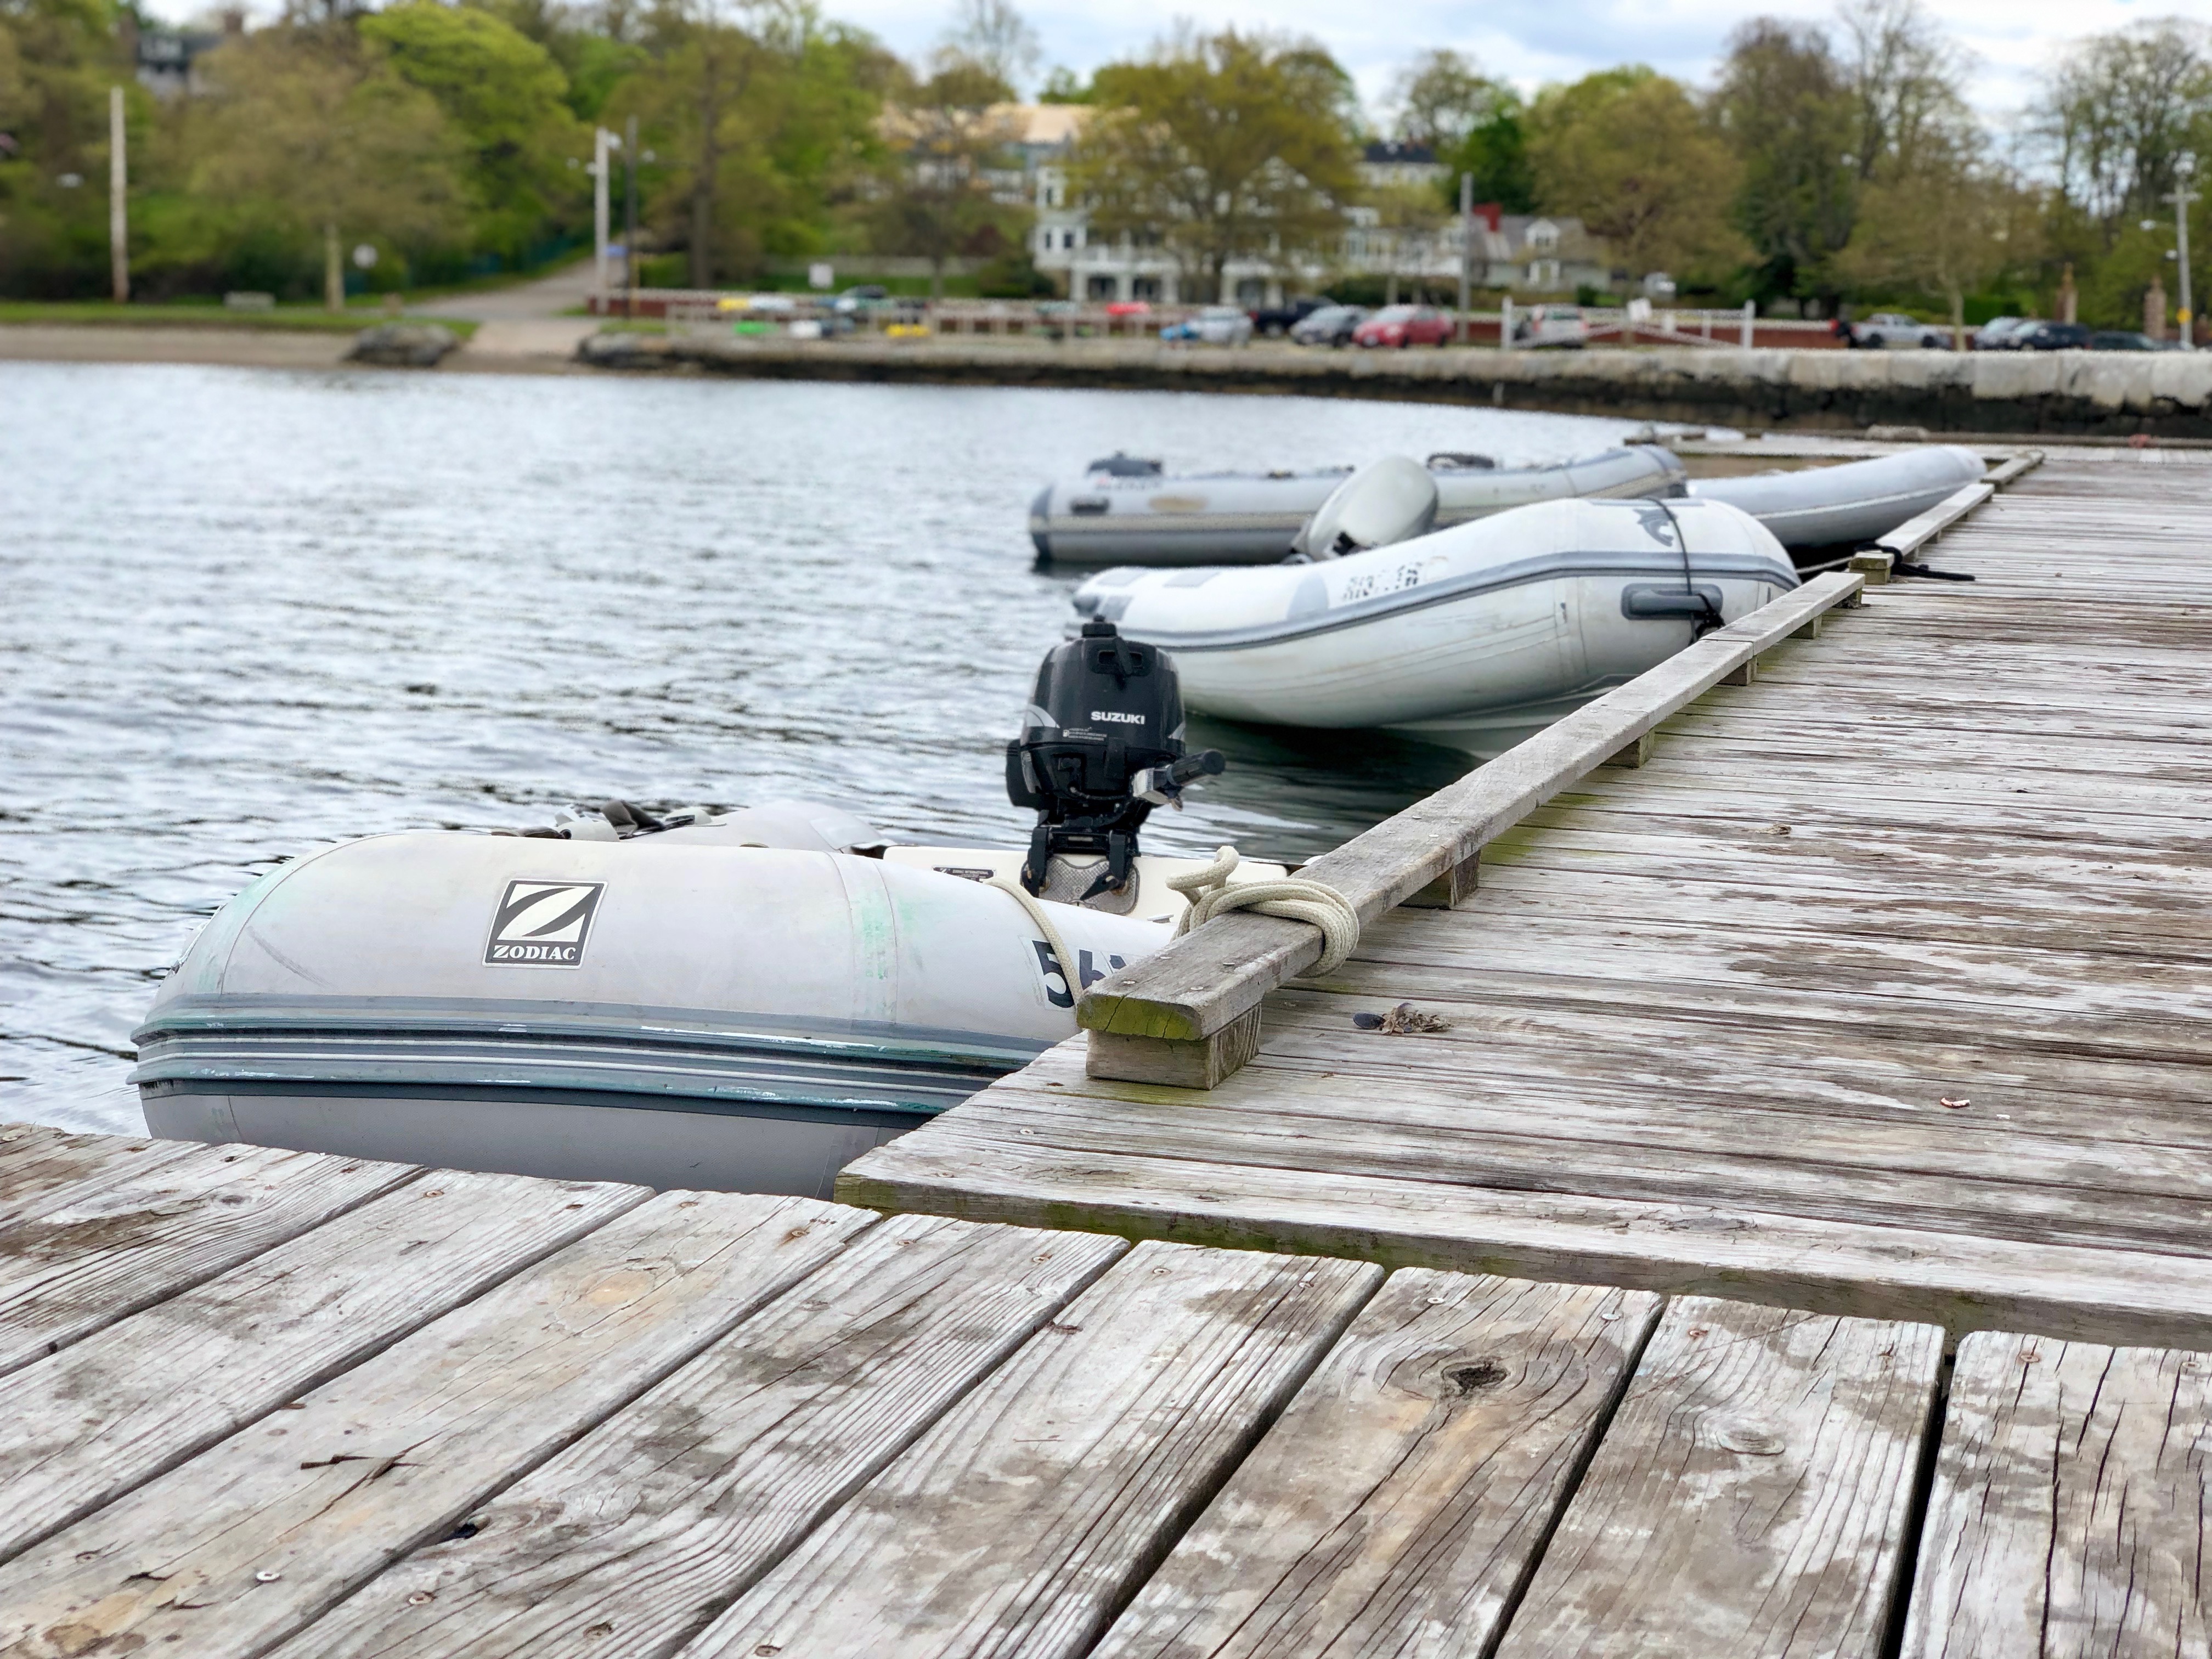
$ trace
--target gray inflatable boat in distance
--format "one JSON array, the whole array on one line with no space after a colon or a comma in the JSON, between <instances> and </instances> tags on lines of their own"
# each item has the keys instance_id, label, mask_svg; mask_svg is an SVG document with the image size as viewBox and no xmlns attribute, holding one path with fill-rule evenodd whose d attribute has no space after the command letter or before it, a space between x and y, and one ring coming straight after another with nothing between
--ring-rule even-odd
<instances>
[{"instance_id":1,"label":"gray inflatable boat in distance","mask_svg":"<svg viewBox=\"0 0 2212 1659\"><path fill-rule=\"evenodd\" d=\"M1085 477L1047 485L1031 505L1029 530L1040 562L1067 567L1257 565L1279 562L1311 514L1351 475L1352 468L1249 474L1166 475L1157 462L1117 456L1094 463ZM1635 445L1543 467L1498 468L1485 457L1449 453L1431 455L1425 463L1438 488L1437 528L1447 528L1551 499L1674 498L1684 495L1688 477L1680 460L1662 447Z\"/></svg>"},{"instance_id":2,"label":"gray inflatable boat in distance","mask_svg":"<svg viewBox=\"0 0 2212 1659\"><path fill-rule=\"evenodd\" d=\"M1692 482L1688 493L1697 499L1723 501L1749 513L1793 551L1857 546L1883 536L1984 476L1984 463L1976 452L1959 446L1932 446L1900 453L1835 465Z\"/></svg>"}]
</instances>

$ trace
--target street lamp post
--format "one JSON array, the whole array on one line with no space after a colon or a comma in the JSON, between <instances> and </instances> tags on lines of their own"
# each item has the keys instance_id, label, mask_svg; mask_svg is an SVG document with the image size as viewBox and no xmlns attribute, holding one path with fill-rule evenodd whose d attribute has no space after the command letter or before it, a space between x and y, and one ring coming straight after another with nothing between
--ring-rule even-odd
<instances>
[{"instance_id":1,"label":"street lamp post","mask_svg":"<svg viewBox=\"0 0 2212 1659\"><path fill-rule=\"evenodd\" d=\"M594 188L593 197L596 288L602 313L608 308L610 258L611 202L609 150L621 146L621 138L603 126L595 128L593 171Z\"/></svg>"},{"instance_id":2,"label":"street lamp post","mask_svg":"<svg viewBox=\"0 0 2212 1659\"><path fill-rule=\"evenodd\" d=\"M1473 179L1471 173L1462 172L1460 179L1460 218L1461 242L1458 291L1458 332L1462 343L1471 343L1470 283L1473 248Z\"/></svg>"},{"instance_id":3,"label":"street lamp post","mask_svg":"<svg viewBox=\"0 0 2212 1659\"><path fill-rule=\"evenodd\" d=\"M634 114L628 118L623 148L626 164L626 189L624 255L627 295L624 316L635 317L638 299L640 265L638 246L638 119Z\"/></svg>"},{"instance_id":4,"label":"street lamp post","mask_svg":"<svg viewBox=\"0 0 2212 1659\"><path fill-rule=\"evenodd\" d=\"M2194 329L2188 232L2188 209L2200 196L2189 188L2197 161L2193 153L2183 152L2175 159L2176 190L2163 198L2175 204L2179 298L2179 317L2181 329L2181 343L2184 349L2194 350Z\"/></svg>"}]
</instances>

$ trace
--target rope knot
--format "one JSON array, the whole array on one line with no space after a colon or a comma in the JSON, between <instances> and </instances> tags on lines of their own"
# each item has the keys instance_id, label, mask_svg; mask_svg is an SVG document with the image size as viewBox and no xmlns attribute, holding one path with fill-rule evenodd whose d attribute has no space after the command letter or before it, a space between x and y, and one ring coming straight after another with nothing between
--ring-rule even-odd
<instances>
[{"instance_id":1,"label":"rope knot","mask_svg":"<svg viewBox=\"0 0 2212 1659\"><path fill-rule=\"evenodd\" d=\"M1273 878L1231 885L1228 878L1242 860L1234 848L1224 846L1206 868L1168 878L1165 884L1190 901L1175 931L1178 938L1219 915L1237 909L1251 909L1263 915L1305 922L1321 931L1323 937L1322 956L1306 973L1313 976L1334 973L1358 947L1361 928L1357 910L1343 895L1324 883L1297 877Z\"/></svg>"}]
</instances>

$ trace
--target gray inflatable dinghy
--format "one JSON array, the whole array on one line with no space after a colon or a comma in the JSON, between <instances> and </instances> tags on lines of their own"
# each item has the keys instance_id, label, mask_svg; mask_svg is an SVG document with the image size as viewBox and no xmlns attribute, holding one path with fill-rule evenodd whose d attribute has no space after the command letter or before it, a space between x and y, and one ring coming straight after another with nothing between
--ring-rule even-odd
<instances>
[{"instance_id":1,"label":"gray inflatable dinghy","mask_svg":"<svg viewBox=\"0 0 2212 1659\"><path fill-rule=\"evenodd\" d=\"M1886 534L1984 476L1984 465L1977 452L1958 446L1933 446L1896 454L1826 466L1692 482L1688 493L1699 499L1724 501L1757 518L1787 547L1802 550L1858 546Z\"/></svg>"},{"instance_id":2,"label":"gray inflatable dinghy","mask_svg":"<svg viewBox=\"0 0 2212 1659\"><path fill-rule=\"evenodd\" d=\"M1270 564L1285 556L1302 526L1351 474L1351 468L1256 474L1165 475L1158 462L1118 455L1094 463L1082 477L1048 485L1032 503L1029 529L1040 561L1072 567ZM1687 476L1680 460L1663 448L1643 445L1539 467L1498 468L1486 456L1456 453L1431 454L1425 464L1438 490L1435 527L1444 528L1521 506L1556 499L1671 496L1681 494Z\"/></svg>"},{"instance_id":3,"label":"gray inflatable dinghy","mask_svg":"<svg viewBox=\"0 0 2212 1659\"><path fill-rule=\"evenodd\" d=\"M534 1176L828 1195L839 1168L1072 1036L1082 989L1166 944L1186 901L1165 880L1201 863L1142 856L1135 836L1148 811L1221 763L1218 754L1187 755L1173 665L1107 629L1054 649L1010 759L1009 794L1039 814L1028 851L896 846L846 813L797 802L718 816L701 807L658 818L617 801L524 834L412 831L351 840L285 863L253 883L212 918L164 984L141 1030L136 1082L152 1133ZM1231 881L1282 876L1280 865L1249 864Z\"/></svg>"}]
</instances>

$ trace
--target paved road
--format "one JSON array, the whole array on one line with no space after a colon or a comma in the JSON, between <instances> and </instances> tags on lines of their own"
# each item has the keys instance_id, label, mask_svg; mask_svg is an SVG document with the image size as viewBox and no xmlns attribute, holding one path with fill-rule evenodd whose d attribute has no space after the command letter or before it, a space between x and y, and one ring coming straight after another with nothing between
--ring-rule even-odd
<instances>
[{"instance_id":1,"label":"paved road","mask_svg":"<svg viewBox=\"0 0 2212 1659\"><path fill-rule=\"evenodd\" d=\"M409 307L410 313L428 318L449 318L482 323L556 319L584 305L592 288L594 263L586 258L537 281L483 293L457 295Z\"/></svg>"}]
</instances>

